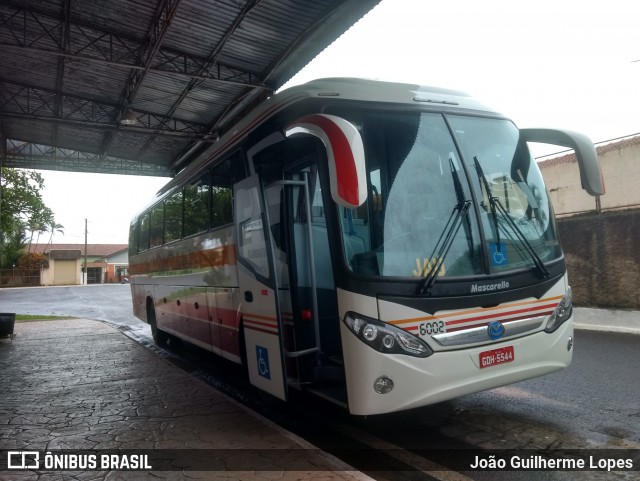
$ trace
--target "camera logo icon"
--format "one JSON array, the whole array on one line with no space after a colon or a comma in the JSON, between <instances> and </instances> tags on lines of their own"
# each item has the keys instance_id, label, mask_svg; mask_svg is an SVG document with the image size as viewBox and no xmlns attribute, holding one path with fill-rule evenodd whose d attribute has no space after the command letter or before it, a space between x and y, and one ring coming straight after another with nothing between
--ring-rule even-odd
<instances>
[{"instance_id":1,"label":"camera logo icon","mask_svg":"<svg viewBox=\"0 0 640 481\"><path fill-rule=\"evenodd\" d=\"M8 469L39 469L39 461L40 453L36 451L8 451L7 455L8 457L8 461L7 465Z\"/></svg>"}]
</instances>

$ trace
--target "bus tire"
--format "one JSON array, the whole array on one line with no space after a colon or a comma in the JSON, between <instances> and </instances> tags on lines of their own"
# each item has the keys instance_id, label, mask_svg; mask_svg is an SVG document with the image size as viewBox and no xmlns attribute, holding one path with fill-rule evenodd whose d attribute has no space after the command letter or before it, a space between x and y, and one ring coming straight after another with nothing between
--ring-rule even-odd
<instances>
[{"instance_id":1,"label":"bus tire","mask_svg":"<svg viewBox=\"0 0 640 481\"><path fill-rule=\"evenodd\" d=\"M154 308L152 300L148 298L147 303L147 319L150 326L153 339L155 343L159 346L166 346L168 338L168 334L157 327L155 308Z\"/></svg>"}]
</instances>

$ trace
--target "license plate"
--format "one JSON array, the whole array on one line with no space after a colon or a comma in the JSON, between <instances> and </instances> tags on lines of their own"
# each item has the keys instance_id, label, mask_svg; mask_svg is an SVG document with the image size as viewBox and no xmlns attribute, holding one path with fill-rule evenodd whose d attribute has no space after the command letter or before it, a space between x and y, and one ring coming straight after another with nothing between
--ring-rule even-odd
<instances>
[{"instance_id":1,"label":"license plate","mask_svg":"<svg viewBox=\"0 0 640 481\"><path fill-rule=\"evenodd\" d=\"M501 348L482 352L479 354L480 368L485 368L514 361L514 350L513 346L509 346Z\"/></svg>"}]
</instances>

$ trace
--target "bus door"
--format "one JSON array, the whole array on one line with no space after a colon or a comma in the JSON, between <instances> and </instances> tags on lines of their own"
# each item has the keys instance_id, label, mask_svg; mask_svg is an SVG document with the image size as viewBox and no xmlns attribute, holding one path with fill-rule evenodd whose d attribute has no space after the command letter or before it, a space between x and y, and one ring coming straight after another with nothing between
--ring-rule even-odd
<instances>
[{"instance_id":1,"label":"bus door","mask_svg":"<svg viewBox=\"0 0 640 481\"><path fill-rule=\"evenodd\" d=\"M234 185L234 204L235 210L239 284L241 299L246 359L250 382L257 387L281 399L286 400L287 394L282 342L283 325L280 306L280 299L271 237L268 231L269 222L261 179L255 174Z\"/></svg>"},{"instance_id":2,"label":"bus door","mask_svg":"<svg viewBox=\"0 0 640 481\"><path fill-rule=\"evenodd\" d=\"M289 316L290 329L285 332L285 356L290 382L305 385L319 381L328 381L335 377L332 371L335 366L326 365L331 356L339 357L341 351L340 344L337 301L322 194L317 171L317 163L313 162L301 168L288 172L284 181L278 181L286 190L283 195L282 224L286 227L280 236L286 238L286 242L281 241L282 248L287 252L288 274ZM317 152L307 157L312 160L317 160ZM342 370L338 369L339 378Z\"/></svg>"},{"instance_id":3,"label":"bus door","mask_svg":"<svg viewBox=\"0 0 640 481\"><path fill-rule=\"evenodd\" d=\"M320 370L325 377L328 369L321 367L325 340L339 342L337 315L337 304L326 224L323 214L322 194L317 177L317 151L313 150L301 159L293 158L306 167L289 170L278 175L279 180L273 180L273 172L263 169L272 182L264 186L264 206L268 223L267 233L270 239L278 298L281 343L287 386L303 387L317 381ZM336 330L332 335L325 329L332 325L331 320L335 322Z\"/></svg>"}]
</instances>

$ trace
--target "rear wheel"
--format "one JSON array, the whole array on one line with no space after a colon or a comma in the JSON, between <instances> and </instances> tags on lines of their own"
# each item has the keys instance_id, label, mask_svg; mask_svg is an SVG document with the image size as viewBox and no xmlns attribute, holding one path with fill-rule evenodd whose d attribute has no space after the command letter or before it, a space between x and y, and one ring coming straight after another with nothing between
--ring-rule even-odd
<instances>
[{"instance_id":1,"label":"rear wheel","mask_svg":"<svg viewBox=\"0 0 640 481\"><path fill-rule=\"evenodd\" d=\"M147 319L149 324L151 328L151 332L155 343L160 346L166 345L168 338L168 334L157 327L155 308L151 299L148 299L147 304Z\"/></svg>"}]
</instances>

